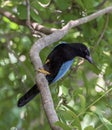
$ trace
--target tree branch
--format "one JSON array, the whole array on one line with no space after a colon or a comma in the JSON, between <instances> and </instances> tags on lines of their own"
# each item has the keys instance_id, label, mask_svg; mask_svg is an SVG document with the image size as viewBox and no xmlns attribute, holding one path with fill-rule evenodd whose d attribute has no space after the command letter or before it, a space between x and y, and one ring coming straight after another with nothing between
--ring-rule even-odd
<instances>
[{"instance_id":1,"label":"tree branch","mask_svg":"<svg viewBox=\"0 0 112 130\"><path fill-rule=\"evenodd\" d=\"M53 33L40 39L36 41L34 45L32 47L30 51L30 55L32 63L33 63L35 70L39 70L37 69L42 68L42 64L41 60L39 56L40 51L45 47L59 40L65 36L71 28L75 27L88 22L98 17L107 13L111 13L112 11L112 6L111 6L94 13L93 14L83 18L77 19L79 20L74 20L74 21L72 20L61 29L56 31ZM47 81L44 75L40 73L36 73L36 82L38 85L40 90L43 106L49 122L52 129L55 130L60 130L61 128L55 126L54 124L57 120L58 122L58 118L55 111L52 99L48 85Z\"/></svg>"},{"instance_id":2,"label":"tree branch","mask_svg":"<svg viewBox=\"0 0 112 130\"><path fill-rule=\"evenodd\" d=\"M109 15L107 13L105 21L104 26L99 36L98 40L97 40L95 45L92 51L92 54L94 52L96 48L100 43L104 36L106 30L108 26L109 20Z\"/></svg>"},{"instance_id":3,"label":"tree branch","mask_svg":"<svg viewBox=\"0 0 112 130\"><path fill-rule=\"evenodd\" d=\"M27 26L29 27L27 22L29 22L29 21L23 20L18 19L16 16L8 11L6 11L2 8L0 8L0 14L6 17L13 22L14 22L20 25ZM43 33L47 35L51 34L52 33L58 29L54 28L48 28L40 24L33 21L30 21L30 22L31 27L36 31ZM29 11L29 7L28 5L28 9ZM29 18L29 13L28 16Z\"/></svg>"},{"instance_id":4,"label":"tree branch","mask_svg":"<svg viewBox=\"0 0 112 130\"><path fill-rule=\"evenodd\" d=\"M2 8L0 8L0 14L6 17L10 20L20 25L24 25L25 26L26 25L26 21L24 20L17 19L15 15L14 15L8 11L6 11Z\"/></svg>"}]
</instances>

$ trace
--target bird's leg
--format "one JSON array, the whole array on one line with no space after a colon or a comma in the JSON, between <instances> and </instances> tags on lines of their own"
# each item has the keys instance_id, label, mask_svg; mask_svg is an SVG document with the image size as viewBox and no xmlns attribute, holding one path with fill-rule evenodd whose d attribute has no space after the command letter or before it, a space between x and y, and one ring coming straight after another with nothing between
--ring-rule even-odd
<instances>
[{"instance_id":1,"label":"bird's leg","mask_svg":"<svg viewBox=\"0 0 112 130\"><path fill-rule=\"evenodd\" d=\"M46 75L50 75L50 73L43 68L40 68L39 67L38 72L42 73Z\"/></svg>"}]
</instances>

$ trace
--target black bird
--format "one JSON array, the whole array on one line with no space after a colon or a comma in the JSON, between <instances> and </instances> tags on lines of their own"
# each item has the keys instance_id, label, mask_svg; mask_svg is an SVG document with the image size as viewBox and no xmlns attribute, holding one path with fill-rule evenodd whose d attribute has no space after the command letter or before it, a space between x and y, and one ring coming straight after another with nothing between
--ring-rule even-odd
<instances>
[{"instance_id":1,"label":"black bird","mask_svg":"<svg viewBox=\"0 0 112 130\"><path fill-rule=\"evenodd\" d=\"M75 57L78 56L83 58L87 60L91 63L92 63L92 58L91 58L89 50L84 44L80 43L62 43L58 45L51 51L51 52L48 56L45 63L42 70L41 68L39 71L45 74L46 74L46 78L49 84L57 82L58 80L62 78L69 69L71 66ZM26 104L36 96L39 92L38 86L35 84L32 88L21 97L18 101L18 107L21 107L25 105Z\"/></svg>"}]
</instances>

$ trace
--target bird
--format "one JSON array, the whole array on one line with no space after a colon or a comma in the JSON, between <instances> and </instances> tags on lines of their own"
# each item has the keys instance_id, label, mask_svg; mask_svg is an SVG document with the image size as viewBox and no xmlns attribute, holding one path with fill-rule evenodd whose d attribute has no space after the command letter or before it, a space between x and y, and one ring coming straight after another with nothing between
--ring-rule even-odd
<instances>
[{"instance_id":1,"label":"bird","mask_svg":"<svg viewBox=\"0 0 112 130\"><path fill-rule=\"evenodd\" d=\"M65 75L72 65L75 57L80 57L85 59L90 63L92 64L93 62L92 58L90 54L89 48L85 45L82 43L71 43L63 42L54 47L54 48L47 57L43 66L43 68L40 68L38 71L41 73L45 74L47 80L49 85L53 83L55 83L59 80ZM22 107L32 100L38 93L39 95L39 90L37 85L35 84L32 88L27 91L18 101L17 104L18 107Z\"/></svg>"}]
</instances>

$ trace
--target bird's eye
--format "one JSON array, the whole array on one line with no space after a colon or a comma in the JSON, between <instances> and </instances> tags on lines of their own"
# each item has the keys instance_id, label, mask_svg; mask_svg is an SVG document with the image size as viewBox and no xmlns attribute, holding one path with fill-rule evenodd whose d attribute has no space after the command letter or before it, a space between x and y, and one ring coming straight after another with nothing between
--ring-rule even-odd
<instances>
[{"instance_id":1,"label":"bird's eye","mask_svg":"<svg viewBox=\"0 0 112 130\"><path fill-rule=\"evenodd\" d=\"M88 51L87 49L83 51L84 55L89 55L89 49Z\"/></svg>"},{"instance_id":2,"label":"bird's eye","mask_svg":"<svg viewBox=\"0 0 112 130\"><path fill-rule=\"evenodd\" d=\"M86 48L82 48L84 49L80 48L81 55L85 56L90 54L88 49Z\"/></svg>"},{"instance_id":3,"label":"bird's eye","mask_svg":"<svg viewBox=\"0 0 112 130\"><path fill-rule=\"evenodd\" d=\"M86 54L86 50L84 50L80 48L80 52L83 54Z\"/></svg>"},{"instance_id":4,"label":"bird's eye","mask_svg":"<svg viewBox=\"0 0 112 130\"><path fill-rule=\"evenodd\" d=\"M89 51L85 50L82 52L86 55L89 53L87 52Z\"/></svg>"}]
</instances>

